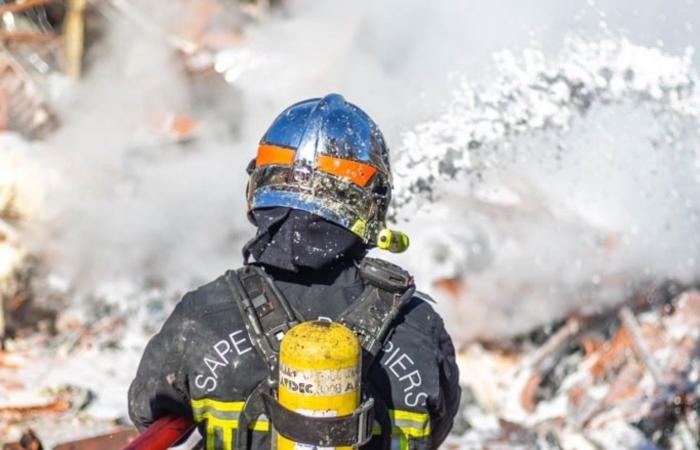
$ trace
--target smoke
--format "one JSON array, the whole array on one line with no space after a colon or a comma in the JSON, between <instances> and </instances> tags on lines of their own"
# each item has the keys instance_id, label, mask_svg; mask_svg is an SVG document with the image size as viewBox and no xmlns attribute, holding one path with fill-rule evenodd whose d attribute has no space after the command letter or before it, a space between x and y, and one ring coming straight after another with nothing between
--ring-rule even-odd
<instances>
[{"instance_id":1,"label":"smoke","mask_svg":"<svg viewBox=\"0 0 700 450\"><path fill-rule=\"evenodd\" d=\"M173 44L183 49L179 26L187 15L186 2L166 5L154 1L141 3L129 13L110 11L103 38L87 53L88 70L83 81L65 90L54 102L63 120L62 128L44 144L41 161L52 177L45 212L36 227L36 249L42 253L52 271L66 278L78 291L90 295L100 284L115 283L140 289L145 285L166 285L170 290L187 289L241 263L239 247L253 233L244 216L245 165L254 154L258 139L280 110L301 99L339 91L374 115L388 136L397 138L404 126L428 117L450 93L449 75L465 64L454 57L469 40L462 19L478 20L457 4L434 8L421 2L395 2L380 6L372 2L349 2L342 5L319 2L290 2L287 9L258 22L246 18L235 6L230 12L235 29L247 22L242 45L212 52L215 68L220 74L202 80L188 76L182 69L182 60ZM193 140L185 145L169 141L161 126L167 115L192 116L199 124ZM446 38L451 44L435 49Z\"/></svg>"},{"instance_id":2,"label":"smoke","mask_svg":"<svg viewBox=\"0 0 700 450\"><path fill-rule=\"evenodd\" d=\"M185 7L156 1L138 2L138 8L154 25L147 33L135 18L111 13L104 39L90 50L87 76L56 102L64 125L42 148L39 159L49 174L45 211L34 226L36 245L53 272L66 278L78 293L89 295L110 284L127 286L124 298L148 286L162 286L169 292L187 290L241 263L240 247L254 232L245 219L245 167L261 135L280 110L297 100L338 92L367 111L382 127L399 166L432 154L438 166L446 149L424 124L443 124L445 133L457 135L465 85L497 91L504 67L494 63L493 55L508 49L517 68L521 52L540 55L547 68L568 57L561 54L568 36L577 36L581 42L621 42L622 35L640 46L677 56L687 74L693 65L681 52L699 36L691 21L698 7L692 0L670 7L649 2L563 2L554 0L487 2L362 1L346 2L289 1L283 10L258 21L233 8L231 22L245 31L241 45L211 52L217 74L203 79L188 75L168 33L177 35ZM459 171L453 179L434 182L435 202L407 203L403 215L416 247L397 260L416 273L424 290L436 279L461 277L468 288L458 302L437 291L439 309L451 316L451 330L463 337L513 332L541 322L586 303L598 305L616 301L640 278L693 277L697 250L692 219L698 191L693 146L698 144L694 123L675 110L659 115L653 107L625 95L596 103L583 115L572 113L563 126L499 137L477 151L453 146L456 155L478 157L478 171ZM198 124L189 142L176 142L163 130L164 116L192 116ZM416 180L421 174L415 166L396 179ZM671 61L660 56L651 64ZM512 118L514 111L498 110ZM527 107L515 101L510 107Z\"/></svg>"},{"instance_id":3,"label":"smoke","mask_svg":"<svg viewBox=\"0 0 700 450\"><path fill-rule=\"evenodd\" d=\"M239 263L239 248L249 229L244 220L242 198L246 179L245 166L251 152L237 152L234 130L240 117L234 116L239 93L222 82L209 80L207 104L197 94L197 87L181 68L177 53L163 39L143 31L126 18L116 15L109 24L105 39L87 56L92 62L85 78L60 100L62 128L45 143L42 161L54 174L45 213L36 229L41 235L37 247L48 260L51 270L69 280L79 294L91 294L100 284L111 283L131 286L134 292L146 286L165 286L174 290L183 289ZM178 118L195 121L192 141L179 142L171 134L170 123Z\"/></svg>"}]
</instances>

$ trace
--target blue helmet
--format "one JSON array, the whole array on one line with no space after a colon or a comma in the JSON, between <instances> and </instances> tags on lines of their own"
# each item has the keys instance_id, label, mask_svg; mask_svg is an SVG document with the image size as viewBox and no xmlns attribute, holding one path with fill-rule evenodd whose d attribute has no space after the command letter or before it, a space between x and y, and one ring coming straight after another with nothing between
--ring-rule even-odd
<instances>
[{"instance_id":1,"label":"blue helmet","mask_svg":"<svg viewBox=\"0 0 700 450\"><path fill-rule=\"evenodd\" d=\"M255 165L252 169L247 192L248 210L280 206L307 211L350 230L367 243L375 244L379 232L383 229L391 194L391 176L388 150L381 132L374 122L366 113L337 94L331 94L319 99L309 99L290 106L277 117L260 141Z\"/></svg>"}]
</instances>

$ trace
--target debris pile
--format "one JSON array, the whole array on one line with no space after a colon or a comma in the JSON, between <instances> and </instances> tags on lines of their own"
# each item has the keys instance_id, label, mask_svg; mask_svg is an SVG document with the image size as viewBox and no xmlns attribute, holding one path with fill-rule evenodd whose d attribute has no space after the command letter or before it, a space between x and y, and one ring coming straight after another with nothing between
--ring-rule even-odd
<instances>
[{"instance_id":1,"label":"debris pile","mask_svg":"<svg viewBox=\"0 0 700 450\"><path fill-rule=\"evenodd\" d=\"M617 310L593 317L571 317L555 326L546 327L509 341L472 343L459 353L464 385L463 410L455 427L455 437L450 444L455 449L557 449L568 450L621 449L668 449L689 450L698 448L700 428L700 291L692 289L681 291L678 285L668 284L649 291Z\"/></svg>"},{"instance_id":2,"label":"debris pile","mask_svg":"<svg viewBox=\"0 0 700 450\"><path fill-rule=\"evenodd\" d=\"M110 380L119 385L124 383L114 372L118 368L93 365L88 362L98 353L112 355L116 340L124 339L124 321L107 318L88 327L78 323L63 320L60 324L59 333L53 336L40 332L12 341L8 352L0 352L0 448L11 443L21 444L29 435L44 448L58 448L58 444L70 442L90 436L103 435L109 436L107 444L113 443L115 436L133 437L137 432L120 418L109 415L102 417L98 411L88 411L87 407L94 406L96 399L110 389ZM100 392L81 386L85 381L102 387ZM120 448L125 443L121 440L113 447L92 447L97 448ZM122 349L119 360L130 360ZM76 373L81 373L81 380L75 380ZM25 446L12 448L33 448Z\"/></svg>"},{"instance_id":3,"label":"debris pile","mask_svg":"<svg viewBox=\"0 0 700 450\"><path fill-rule=\"evenodd\" d=\"M62 61L64 66L74 65L82 56L82 41L76 55L63 54L63 48L75 41L76 26L66 26L63 35L57 32L64 15L63 7L48 0L36 0L20 2L3 1L0 5L0 13L3 19L0 29L0 130L10 130L18 132L30 139L42 138L59 126L57 117L49 105L50 78L55 75Z\"/></svg>"},{"instance_id":4,"label":"debris pile","mask_svg":"<svg viewBox=\"0 0 700 450\"><path fill-rule=\"evenodd\" d=\"M18 136L4 135L0 141L0 349L4 347L5 336L16 336L20 330L27 312L28 301L31 296L30 277L33 266L33 259L21 241L19 234L19 226L24 217L29 214L37 201L39 183L29 181L34 175L30 163L22 156L27 144Z\"/></svg>"}]
</instances>

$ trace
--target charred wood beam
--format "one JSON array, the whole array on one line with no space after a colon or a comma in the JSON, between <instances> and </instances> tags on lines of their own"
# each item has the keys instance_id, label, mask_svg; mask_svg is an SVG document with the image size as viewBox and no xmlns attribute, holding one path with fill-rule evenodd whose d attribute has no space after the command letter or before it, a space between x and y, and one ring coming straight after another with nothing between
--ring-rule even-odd
<instances>
[{"instance_id":1,"label":"charred wood beam","mask_svg":"<svg viewBox=\"0 0 700 450\"><path fill-rule=\"evenodd\" d=\"M572 317L549 338L542 346L537 349L527 362L528 365L534 369L538 369L543 363L547 359L558 352L563 346L567 344L580 333L582 326L581 320L577 317Z\"/></svg>"},{"instance_id":2,"label":"charred wood beam","mask_svg":"<svg viewBox=\"0 0 700 450\"><path fill-rule=\"evenodd\" d=\"M640 326L630 308L626 306L620 310L619 316L622 322L629 331L631 336L635 352L642 361L652 376L657 386L663 385L663 375L646 342L643 337Z\"/></svg>"},{"instance_id":3,"label":"charred wood beam","mask_svg":"<svg viewBox=\"0 0 700 450\"><path fill-rule=\"evenodd\" d=\"M619 315L622 322L628 329L632 337L633 345L635 352L651 375L657 387L662 387L664 383L663 375L659 366L647 344L643 337L640 325L629 307L625 306L620 310ZM677 424L678 434L685 450L690 450L697 449L699 444L697 435L695 436L685 417L680 417Z\"/></svg>"},{"instance_id":4,"label":"charred wood beam","mask_svg":"<svg viewBox=\"0 0 700 450\"><path fill-rule=\"evenodd\" d=\"M3 450L43 450L42 444L36 435L33 430L29 429L23 433L19 441L12 443L7 443L3 445Z\"/></svg>"},{"instance_id":5,"label":"charred wood beam","mask_svg":"<svg viewBox=\"0 0 700 450\"><path fill-rule=\"evenodd\" d=\"M67 0L68 7L64 24L64 69L67 75L75 79L80 78L82 71L82 62L84 50L85 12L87 0Z\"/></svg>"}]
</instances>

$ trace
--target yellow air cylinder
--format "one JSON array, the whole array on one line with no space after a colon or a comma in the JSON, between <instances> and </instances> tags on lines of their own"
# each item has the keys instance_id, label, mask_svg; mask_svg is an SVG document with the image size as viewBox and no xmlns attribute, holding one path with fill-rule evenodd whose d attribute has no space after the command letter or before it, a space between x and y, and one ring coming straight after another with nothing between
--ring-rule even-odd
<instances>
[{"instance_id":1,"label":"yellow air cylinder","mask_svg":"<svg viewBox=\"0 0 700 450\"><path fill-rule=\"evenodd\" d=\"M280 349L279 378L279 402L286 408L307 416L324 417L344 416L350 414L360 405L360 383L361 347L357 338L351 330L338 323L327 321L311 321L299 324L286 333L282 341ZM311 446L293 442L277 434L277 450L309 450ZM350 450L352 447L336 447L340 450Z\"/></svg>"}]
</instances>

